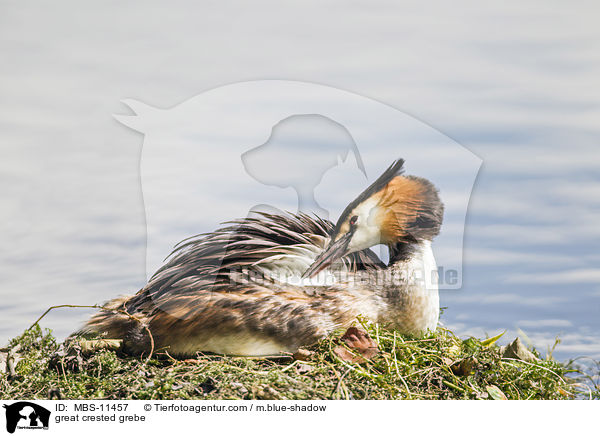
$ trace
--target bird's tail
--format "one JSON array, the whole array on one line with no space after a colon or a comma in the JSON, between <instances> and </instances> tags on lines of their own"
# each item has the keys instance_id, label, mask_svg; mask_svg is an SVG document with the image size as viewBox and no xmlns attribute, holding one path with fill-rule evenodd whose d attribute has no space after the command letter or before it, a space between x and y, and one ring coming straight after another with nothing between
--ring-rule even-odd
<instances>
[{"instance_id":1,"label":"bird's tail","mask_svg":"<svg viewBox=\"0 0 600 436\"><path fill-rule=\"evenodd\" d=\"M145 332L145 328L146 322L143 316L128 314L126 310L126 303L132 297L128 296L122 296L109 301L105 304L102 309L91 317L82 328L71 335L71 337L78 336L88 337L98 335L108 339L123 339L123 349L127 352L139 353L149 348L148 340L148 336Z\"/></svg>"}]
</instances>

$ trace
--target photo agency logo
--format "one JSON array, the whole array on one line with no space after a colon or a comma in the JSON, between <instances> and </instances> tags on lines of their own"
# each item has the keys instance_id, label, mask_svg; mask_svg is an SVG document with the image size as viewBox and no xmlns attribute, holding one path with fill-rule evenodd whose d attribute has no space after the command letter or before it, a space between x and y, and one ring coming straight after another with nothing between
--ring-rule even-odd
<instances>
[{"instance_id":1,"label":"photo agency logo","mask_svg":"<svg viewBox=\"0 0 600 436\"><path fill-rule=\"evenodd\" d=\"M413 280L422 280L427 288L455 290L462 286L462 252L465 220L470 196L481 162L473 153L427 124L383 103L339 89L304 82L269 80L237 83L207 91L169 109L159 109L134 100L122 100L135 114L114 116L118 121L144 135L140 170L147 225L147 247L146 266L148 277L159 269L176 241L183 241L169 259L179 259L181 264L171 264L173 274L185 283L186 259L194 255L194 273L202 272L206 284L222 279L223 262L227 262L230 280L259 282L261 278L292 284L301 284L308 279L323 283L339 281L367 280L376 286L378 281L405 280L409 274ZM386 264L399 248L388 244L374 244L372 254L345 256L311 279L302 276L328 244L336 222L350 203L388 169L391 163L401 161L395 174L413 175L430 181L438 190L442 205L432 206L430 215L438 225L443 211L441 231L433 241L433 254L403 270L365 276L353 274L356 265L366 262ZM407 196L405 209L390 209L385 222L406 222L411 201ZM258 246L255 236L269 234L275 246ZM382 218L362 207L360 220L370 222ZM415 235L409 225L404 227L405 239L428 238L433 235ZM422 184L402 188L408 193L415 189L425 195L432 189ZM379 228L368 240L384 242L383 232ZM199 234L213 232L208 242Z\"/></svg>"},{"instance_id":2,"label":"photo agency logo","mask_svg":"<svg viewBox=\"0 0 600 436\"><path fill-rule=\"evenodd\" d=\"M25 401L21 401L8 405L2 405L5 409L6 425L6 429L8 433L14 433L16 429L23 430L33 430L42 429L47 430L49 427L49 423L51 412L43 407L34 403Z\"/></svg>"}]
</instances>

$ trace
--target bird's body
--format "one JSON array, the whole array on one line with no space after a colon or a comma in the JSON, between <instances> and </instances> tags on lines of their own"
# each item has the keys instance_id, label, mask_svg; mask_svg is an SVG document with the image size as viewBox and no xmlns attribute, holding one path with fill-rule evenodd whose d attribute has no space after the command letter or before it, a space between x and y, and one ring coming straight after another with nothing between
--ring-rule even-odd
<instances>
[{"instance_id":1,"label":"bird's body","mask_svg":"<svg viewBox=\"0 0 600 436\"><path fill-rule=\"evenodd\" d=\"M146 286L133 296L114 299L89 321L82 331L102 333L111 338L123 338L126 351L137 354L147 352L151 347L149 331L155 348L167 348L170 354L184 356L203 351L234 355L274 355L316 342L333 330L352 326L359 316L398 329L401 333L418 334L437 328L439 310L436 269L430 241L438 233L441 222L442 206L432 185L423 179L400 176L402 161L394 165L348 207L337 224L303 214L262 214L236 221L212 233L189 239L178 245L166 264L155 273ZM387 243L390 248L390 262L385 266L369 248L379 242ZM396 185L404 185L403 193L384 192ZM401 198L402 206L391 203L393 197Z\"/></svg>"}]
</instances>

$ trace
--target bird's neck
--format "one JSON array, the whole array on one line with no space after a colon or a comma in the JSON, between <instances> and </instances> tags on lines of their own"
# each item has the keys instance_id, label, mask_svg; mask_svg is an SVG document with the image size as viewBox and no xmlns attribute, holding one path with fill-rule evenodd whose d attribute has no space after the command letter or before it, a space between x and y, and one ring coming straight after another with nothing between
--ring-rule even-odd
<instances>
[{"instance_id":1,"label":"bird's neck","mask_svg":"<svg viewBox=\"0 0 600 436\"><path fill-rule=\"evenodd\" d=\"M381 298L385 301L385 318L399 324L403 330L409 331L420 332L427 330L434 330L437 324L439 313L439 303L437 273L437 268L430 241L423 241L413 244L399 244L390 248L390 262L384 272L387 277L381 281L382 285L377 288Z\"/></svg>"},{"instance_id":2,"label":"bird's neck","mask_svg":"<svg viewBox=\"0 0 600 436\"><path fill-rule=\"evenodd\" d=\"M388 263L390 267L396 264L409 261L413 256L418 255L422 248L424 242L420 242L409 236L407 236L392 243L388 244L389 254L389 261Z\"/></svg>"}]
</instances>

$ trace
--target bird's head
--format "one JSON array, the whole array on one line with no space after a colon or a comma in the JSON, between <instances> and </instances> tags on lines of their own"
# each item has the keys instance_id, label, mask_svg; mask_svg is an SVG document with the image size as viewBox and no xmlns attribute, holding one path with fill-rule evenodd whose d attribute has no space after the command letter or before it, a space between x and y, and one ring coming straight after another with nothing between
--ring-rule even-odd
<instances>
[{"instance_id":1,"label":"bird's head","mask_svg":"<svg viewBox=\"0 0 600 436\"><path fill-rule=\"evenodd\" d=\"M443 217L443 205L439 199L438 192L434 185L426 179L403 175L403 159L396 161L371 185L346 207L332 232L329 246L315 259L303 277L312 277L339 259L349 254L380 244L395 245L399 243L413 244L425 240L432 240L439 232Z\"/></svg>"}]
</instances>

